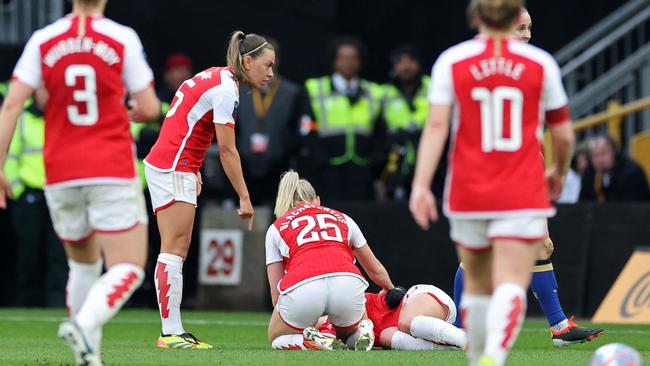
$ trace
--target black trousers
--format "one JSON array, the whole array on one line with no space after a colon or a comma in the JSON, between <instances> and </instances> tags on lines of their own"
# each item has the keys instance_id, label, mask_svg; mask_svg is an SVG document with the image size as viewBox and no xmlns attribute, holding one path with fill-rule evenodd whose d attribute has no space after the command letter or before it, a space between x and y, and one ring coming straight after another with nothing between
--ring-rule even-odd
<instances>
[{"instance_id":1,"label":"black trousers","mask_svg":"<svg viewBox=\"0 0 650 366\"><path fill-rule=\"evenodd\" d=\"M11 217L14 228L16 243L16 285L14 305L22 307L38 306L59 307L65 307L65 292L68 270L67 262L63 247L53 229L43 190L35 189L26 189L13 206L11 212Z\"/></svg>"}]
</instances>

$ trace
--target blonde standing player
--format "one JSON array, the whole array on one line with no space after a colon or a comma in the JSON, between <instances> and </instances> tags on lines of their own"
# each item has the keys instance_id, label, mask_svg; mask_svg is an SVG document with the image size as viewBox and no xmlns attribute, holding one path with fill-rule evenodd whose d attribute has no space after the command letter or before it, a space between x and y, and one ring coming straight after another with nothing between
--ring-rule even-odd
<instances>
[{"instance_id":1,"label":"blonde standing player","mask_svg":"<svg viewBox=\"0 0 650 366\"><path fill-rule=\"evenodd\" d=\"M468 8L470 20L479 27L482 35L448 49L438 59L433 67L429 118L421 140L409 208L418 224L424 229L439 217L430 185L448 133L454 107L450 163L444 199L444 210L450 221L452 239L457 245L460 259L465 265L465 293L461 305L461 314L468 333L468 360L470 365L503 365L521 327L525 313L526 293L531 277L530 271L546 235L546 218L555 213L548 199L556 199L561 191L562 179L574 139L567 107L567 97L562 85L559 68L551 56L538 48L508 38L523 5L523 0L472 0ZM555 161L546 174L540 161L542 115L551 128Z\"/></svg>"},{"instance_id":2,"label":"blonde standing player","mask_svg":"<svg viewBox=\"0 0 650 366\"><path fill-rule=\"evenodd\" d=\"M372 322L364 320L365 306L364 292L368 284L355 264L355 257L373 281L383 289L390 290L394 287L384 267L374 255L358 226L348 215L320 205L320 200L311 184L293 171L287 171L281 178L274 212L277 219L269 228L266 235L266 254L267 272L274 309L268 331L269 341L274 349L295 350L332 350L337 345L345 347L333 338L320 333L315 327L320 316L327 315L334 326L338 337L346 342L348 347L369 352L374 342Z\"/></svg>"},{"instance_id":3,"label":"blonde standing player","mask_svg":"<svg viewBox=\"0 0 650 366\"><path fill-rule=\"evenodd\" d=\"M162 333L157 341L157 346L163 348L208 349L213 346L199 340L183 328L180 313L183 280L182 269L190 244L197 200L201 183L199 169L216 132L216 136L222 165L240 200L239 217L249 220L248 230L252 230L254 212L242 171L240 159L235 142L235 126L237 114L239 83L245 83L255 88L259 88L273 77L275 54L272 46L262 36L235 31L231 37L227 53L227 67L211 67L186 80L177 91L166 116L158 139L145 160L145 174L161 237L161 248L155 271L155 282L162 325Z\"/></svg>"},{"instance_id":4,"label":"blonde standing player","mask_svg":"<svg viewBox=\"0 0 650 366\"><path fill-rule=\"evenodd\" d=\"M72 13L35 32L27 43L14 71L12 84L0 112L0 166L4 165L7 148L24 102L39 86L44 85L50 97L45 110L46 134L44 153L46 180L45 194L55 230L63 242L69 261L69 275L66 291L70 320L61 323L58 334L70 345L78 365L101 365L100 349L103 325L115 315L144 279L143 267L146 260L146 231L147 217L135 167L133 142L129 130L129 117L124 106L124 96L128 91L134 102L133 114L144 120L156 119L161 108L152 86L153 74L146 62L139 38L133 30L103 17L106 0L74 0ZM5 196L10 196L10 188L3 173L0 173L0 207L6 208ZM107 272L102 275L102 253Z\"/></svg>"}]
</instances>

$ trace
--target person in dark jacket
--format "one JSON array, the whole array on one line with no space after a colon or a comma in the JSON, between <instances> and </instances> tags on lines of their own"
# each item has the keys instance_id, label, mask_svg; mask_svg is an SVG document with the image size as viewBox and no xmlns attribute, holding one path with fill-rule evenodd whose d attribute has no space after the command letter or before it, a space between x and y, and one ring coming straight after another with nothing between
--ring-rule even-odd
<instances>
[{"instance_id":1,"label":"person in dark jacket","mask_svg":"<svg viewBox=\"0 0 650 366\"><path fill-rule=\"evenodd\" d=\"M610 135L593 137L588 144L589 159L591 164L586 170L582 179L582 187L580 195L580 201L597 201L601 203L617 201L650 201L650 191L646 177L641 167L622 153L618 145Z\"/></svg>"}]
</instances>

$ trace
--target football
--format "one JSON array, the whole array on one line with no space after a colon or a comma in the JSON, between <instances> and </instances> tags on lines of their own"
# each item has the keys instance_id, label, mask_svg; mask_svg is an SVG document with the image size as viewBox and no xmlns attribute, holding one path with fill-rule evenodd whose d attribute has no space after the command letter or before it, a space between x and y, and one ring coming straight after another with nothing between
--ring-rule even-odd
<instances>
[{"instance_id":1,"label":"football","mask_svg":"<svg viewBox=\"0 0 650 366\"><path fill-rule=\"evenodd\" d=\"M611 343L600 347L595 351L590 360L589 366L602 366L606 365L611 366L643 366L644 364L640 354L634 348L622 343Z\"/></svg>"}]
</instances>

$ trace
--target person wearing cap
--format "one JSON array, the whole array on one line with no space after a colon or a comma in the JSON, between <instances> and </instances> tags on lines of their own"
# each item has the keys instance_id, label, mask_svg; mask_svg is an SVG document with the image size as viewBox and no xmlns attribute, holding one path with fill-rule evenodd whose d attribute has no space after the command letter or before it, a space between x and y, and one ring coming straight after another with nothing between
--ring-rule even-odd
<instances>
[{"instance_id":1,"label":"person wearing cap","mask_svg":"<svg viewBox=\"0 0 650 366\"><path fill-rule=\"evenodd\" d=\"M408 200L414 171L415 159L419 137L428 115L429 103L427 98L430 82L430 76L422 74L422 69L419 51L411 45L404 44L397 47L390 54L391 69L390 74L391 81L383 85L384 95L382 101L382 118L387 130L385 165L380 176L381 190L383 198L398 200Z\"/></svg>"},{"instance_id":2,"label":"person wearing cap","mask_svg":"<svg viewBox=\"0 0 650 366\"><path fill-rule=\"evenodd\" d=\"M301 133L311 146L305 146L313 157L311 164L318 167L318 176L310 177L320 185L318 189L323 198L330 201L343 200L368 200L373 198L373 189L375 154L378 145L383 145L382 127L379 121L382 90L380 85L359 77L364 51L364 45L354 37L343 37L333 41L330 47L333 74L309 79L304 83L309 99L309 110L301 120Z\"/></svg>"}]
</instances>

